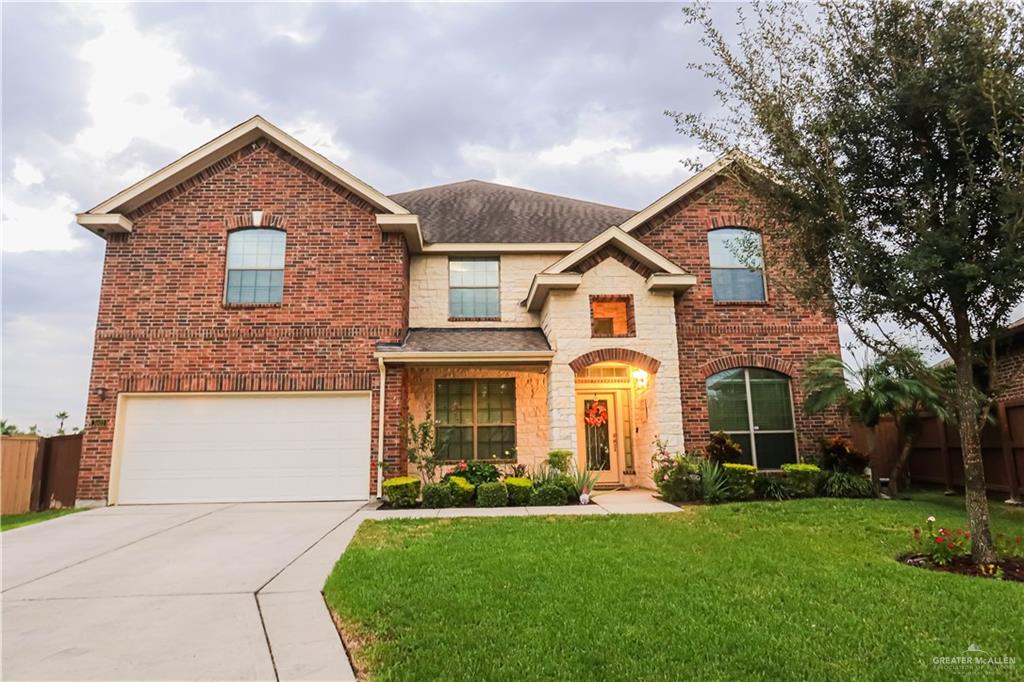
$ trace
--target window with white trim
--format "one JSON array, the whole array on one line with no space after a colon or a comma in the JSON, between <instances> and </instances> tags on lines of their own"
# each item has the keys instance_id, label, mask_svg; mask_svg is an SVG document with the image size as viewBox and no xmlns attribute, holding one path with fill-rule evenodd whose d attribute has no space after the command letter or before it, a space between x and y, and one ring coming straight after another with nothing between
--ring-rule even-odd
<instances>
[{"instance_id":1,"label":"window with white trim","mask_svg":"<svg viewBox=\"0 0 1024 682\"><path fill-rule=\"evenodd\" d=\"M719 372L706 380L710 431L726 433L743 448L745 463L754 465L761 469L778 469L783 464L797 462L796 438L789 377L771 370L752 368L738 368Z\"/></svg>"},{"instance_id":2,"label":"window with white trim","mask_svg":"<svg viewBox=\"0 0 1024 682\"><path fill-rule=\"evenodd\" d=\"M283 295L283 277L286 235L283 230L254 228L234 231L228 235L227 256L227 270L225 286L225 303L230 304L272 304L281 303Z\"/></svg>"},{"instance_id":3,"label":"window with white trim","mask_svg":"<svg viewBox=\"0 0 1024 682\"><path fill-rule=\"evenodd\" d=\"M761 235L755 231L741 228L725 228L708 231L708 239L713 297L715 301L723 301L758 302L766 300Z\"/></svg>"},{"instance_id":4,"label":"window with white trim","mask_svg":"<svg viewBox=\"0 0 1024 682\"><path fill-rule=\"evenodd\" d=\"M499 286L500 271L499 258L449 258L449 318L500 318Z\"/></svg>"}]
</instances>

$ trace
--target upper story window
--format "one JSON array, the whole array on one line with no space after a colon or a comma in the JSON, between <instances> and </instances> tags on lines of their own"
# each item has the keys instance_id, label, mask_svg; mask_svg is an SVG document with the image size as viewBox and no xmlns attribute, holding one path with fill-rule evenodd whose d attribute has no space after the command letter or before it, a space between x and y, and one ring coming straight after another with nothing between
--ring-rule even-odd
<instances>
[{"instance_id":1,"label":"upper story window","mask_svg":"<svg viewBox=\"0 0 1024 682\"><path fill-rule=\"evenodd\" d=\"M709 377L706 382L709 416L709 427L712 432L724 431L743 448L745 463L764 469L778 469L782 464L796 462L796 440L789 377L770 370L755 368L738 368L724 371Z\"/></svg>"},{"instance_id":2,"label":"upper story window","mask_svg":"<svg viewBox=\"0 0 1024 682\"><path fill-rule=\"evenodd\" d=\"M227 272L225 294L225 302L229 304L270 304L281 303L283 294L283 276L286 232L274 229L243 229L228 234Z\"/></svg>"},{"instance_id":3,"label":"upper story window","mask_svg":"<svg viewBox=\"0 0 1024 682\"><path fill-rule=\"evenodd\" d=\"M499 258L449 258L449 318L500 318L499 289Z\"/></svg>"},{"instance_id":4,"label":"upper story window","mask_svg":"<svg viewBox=\"0 0 1024 682\"><path fill-rule=\"evenodd\" d=\"M632 295L592 295L590 299L591 315L592 337L597 338L620 337L630 337L635 336L635 327Z\"/></svg>"},{"instance_id":5,"label":"upper story window","mask_svg":"<svg viewBox=\"0 0 1024 682\"><path fill-rule=\"evenodd\" d=\"M727 228L710 231L708 235L713 295L715 301L766 301L761 238L760 234L754 231L740 228Z\"/></svg>"}]
</instances>

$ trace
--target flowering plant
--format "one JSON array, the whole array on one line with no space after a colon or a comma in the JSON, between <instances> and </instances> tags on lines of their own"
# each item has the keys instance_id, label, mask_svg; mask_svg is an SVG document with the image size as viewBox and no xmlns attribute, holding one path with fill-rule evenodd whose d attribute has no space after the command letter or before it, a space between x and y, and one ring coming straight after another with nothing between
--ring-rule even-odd
<instances>
[{"instance_id":1,"label":"flowering plant","mask_svg":"<svg viewBox=\"0 0 1024 682\"><path fill-rule=\"evenodd\" d=\"M926 520L927 530L923 532L921 528L914 528L913 537L918 544L923 554L927 555L936 565L948 565L957 557L966 555L970 552L971 534L960 529L951 530L941 527L935 530L935 516L929 516Z\"/></svg>"}]
</instances>

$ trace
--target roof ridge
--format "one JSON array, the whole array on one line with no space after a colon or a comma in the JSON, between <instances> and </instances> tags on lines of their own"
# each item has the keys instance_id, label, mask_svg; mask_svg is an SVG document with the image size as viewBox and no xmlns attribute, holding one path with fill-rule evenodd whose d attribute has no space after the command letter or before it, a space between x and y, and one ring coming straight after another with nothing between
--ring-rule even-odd
<instances>
[{"instance_id":1,"label":"roof ridge","mask_svg":"<svg viewBox=\"0 0 1024 682\"><path fill-rule=\"evenodd\" d=\"M472 178L464 180L413 189L389 195L389 198L421 191L472 183L476 183L498 187L550 197L556 199L564 200L606 208L636 213L635 209L627 208L580 198L566 196L538 190Z\"/></svg>"}]
</instances>

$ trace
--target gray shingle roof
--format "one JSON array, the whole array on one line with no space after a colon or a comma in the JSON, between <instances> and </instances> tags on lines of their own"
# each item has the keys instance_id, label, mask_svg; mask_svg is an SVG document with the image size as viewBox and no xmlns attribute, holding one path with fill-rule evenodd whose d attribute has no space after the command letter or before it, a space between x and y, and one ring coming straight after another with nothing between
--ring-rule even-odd
<instances>
[{"instance_id":1,"label":"gray shingle roof","mask_svg":"<svg viewBox=\"0 0 1024 682\"><path fill-rule=\"evenodd\" d=\"M384 352L390 351L407 352L478 352L551 351L550 346L541 328L421 328L409 330L402 344L378 344L377 349Z\"/></svg>"},{"instance_id":2,"label":"gray shingle roof","mask_svg":"<svg viewBox=\"0 0 1024 682\"><path fill-rule=\"evenodd\" d=\"M390 195L392 199L419 217L424 239L428 242L479 242L484 243L507 242L517 243L536 242L585 242L611 226L619 224L636 212L632 210L476 180L469 180Z\"/></svg>"}]
</instances>

